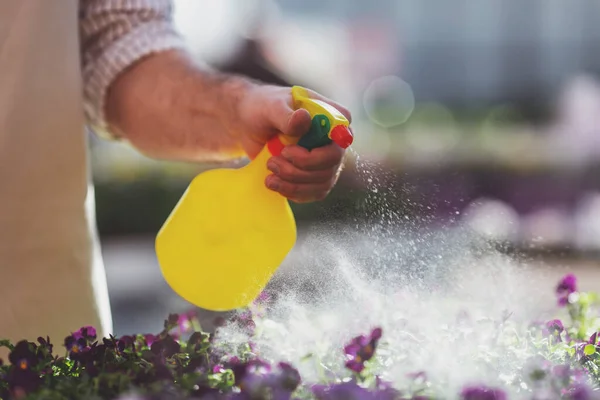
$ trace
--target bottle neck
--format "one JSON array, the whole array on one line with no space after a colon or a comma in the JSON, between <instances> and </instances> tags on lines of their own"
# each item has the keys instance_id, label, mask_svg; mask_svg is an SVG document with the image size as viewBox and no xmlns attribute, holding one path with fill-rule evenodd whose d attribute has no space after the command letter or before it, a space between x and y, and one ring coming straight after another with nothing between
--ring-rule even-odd
<instances>
[{"instance_id":1,"label":"bottle neck","mask_svg":"<svg viewBox=\"0 0 600 400\"><path fill-rule=\"evenodd\" d=\"M267 163L269 159L273 156L268 146L264 146L258 155L245 166L243 168L244 171L257 179L261 179L264 180L271 172L267 167Z\"/></svg>"}]
</instances>

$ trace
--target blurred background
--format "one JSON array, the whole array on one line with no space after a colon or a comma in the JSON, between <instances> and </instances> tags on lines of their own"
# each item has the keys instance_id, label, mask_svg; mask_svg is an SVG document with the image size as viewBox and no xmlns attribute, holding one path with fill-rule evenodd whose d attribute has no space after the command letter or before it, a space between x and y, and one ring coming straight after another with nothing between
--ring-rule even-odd
<instances>
[{"instance_id":1,"label":"blurred background","mask_svg":"<svg viewBox=\"0 0 600 400\"><path fill-rule=\"evenodd\" d=\"M587 277L584 284L596 282L597 256L600 246L600 79L600 2L593 0L301 0L175 0L175 21L197 57L215 67L276 84L308 86L346 105L352 112L355 144L340 182L327 201L294 207L301 234L317 224L355 224L381 217L381 208L410 221L410 229L431 229L459 224L501 244L502 251L524 254L547 265L568 265ZM166 314L188 307L164 284L154 254L154 236L193 177L210 166L153 161L125 146L91 137L97 216L117 334L158 330Z\"/></svg>"}]
</instances>

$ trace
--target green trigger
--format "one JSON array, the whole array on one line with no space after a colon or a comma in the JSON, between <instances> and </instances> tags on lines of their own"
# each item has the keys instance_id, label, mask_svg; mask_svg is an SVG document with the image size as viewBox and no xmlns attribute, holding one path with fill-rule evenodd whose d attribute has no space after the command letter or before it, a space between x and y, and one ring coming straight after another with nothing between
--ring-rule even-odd
<instances>
[{"instance_id":1,"label":"green trigger","mask_svg":"<svg viewBox=\"0 0 600 400\"><path fill-rule=\"evenodd\" d=\"M312 118L311 127L307 133L299 140L298 145L310 150L330 144L333 141L329 138L329 134L331 127L330 122L326 115L318 114Z\"/></svg>"}]
</instances>

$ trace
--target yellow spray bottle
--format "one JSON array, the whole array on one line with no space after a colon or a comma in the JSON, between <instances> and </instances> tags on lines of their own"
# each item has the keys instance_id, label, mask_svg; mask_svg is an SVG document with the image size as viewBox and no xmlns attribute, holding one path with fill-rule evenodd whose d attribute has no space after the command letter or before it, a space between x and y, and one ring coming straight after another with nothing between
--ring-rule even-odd
<instances>
[{"instance_id":1,"label":"yellow spray bottle","mask_svg":"<svg viewBox=\"0 0 600 400\"><path fill-rule=\"evenodd\" d=\"M189 302L201 308L216 311L226 311L248 306L262 291L295 244L296 240L296 223L287 198L265 187L265 179L270 173L266 165L272 155L278 155L285 145L294 144L288 136L279 135L270 140L257 157L244 167L237 169L215 169L202 173L195 177L159 232L156 238L156 254L164 278L175 292ZM312 118L311 129L296 143L310 150L334 142L344 148L348 147L353 139L349 129L349 122L337 109L326 103L310 98L304 88L293 86L292 93L295 109L303 108L309 112Z\"/></svg>"}]
</instances>

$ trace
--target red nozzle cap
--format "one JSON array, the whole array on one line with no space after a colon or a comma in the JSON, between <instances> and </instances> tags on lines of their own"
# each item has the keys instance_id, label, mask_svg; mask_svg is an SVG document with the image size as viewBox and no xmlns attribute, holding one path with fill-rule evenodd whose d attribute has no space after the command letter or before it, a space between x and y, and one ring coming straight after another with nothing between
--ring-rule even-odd
<instances>
[{"instance_id":1,"label":"red nozzle cap","mask_svg":"<svg viewBox=\"0 0 600 400\"><path fill-rule=\"evenodd\" d=\"M343 125L336 125L331 132L331 137L330 135L331 140L338 144L341 148L345 149L351 145L353 141L353 135L347 127Z\"/></svg>"}]
</instances>

